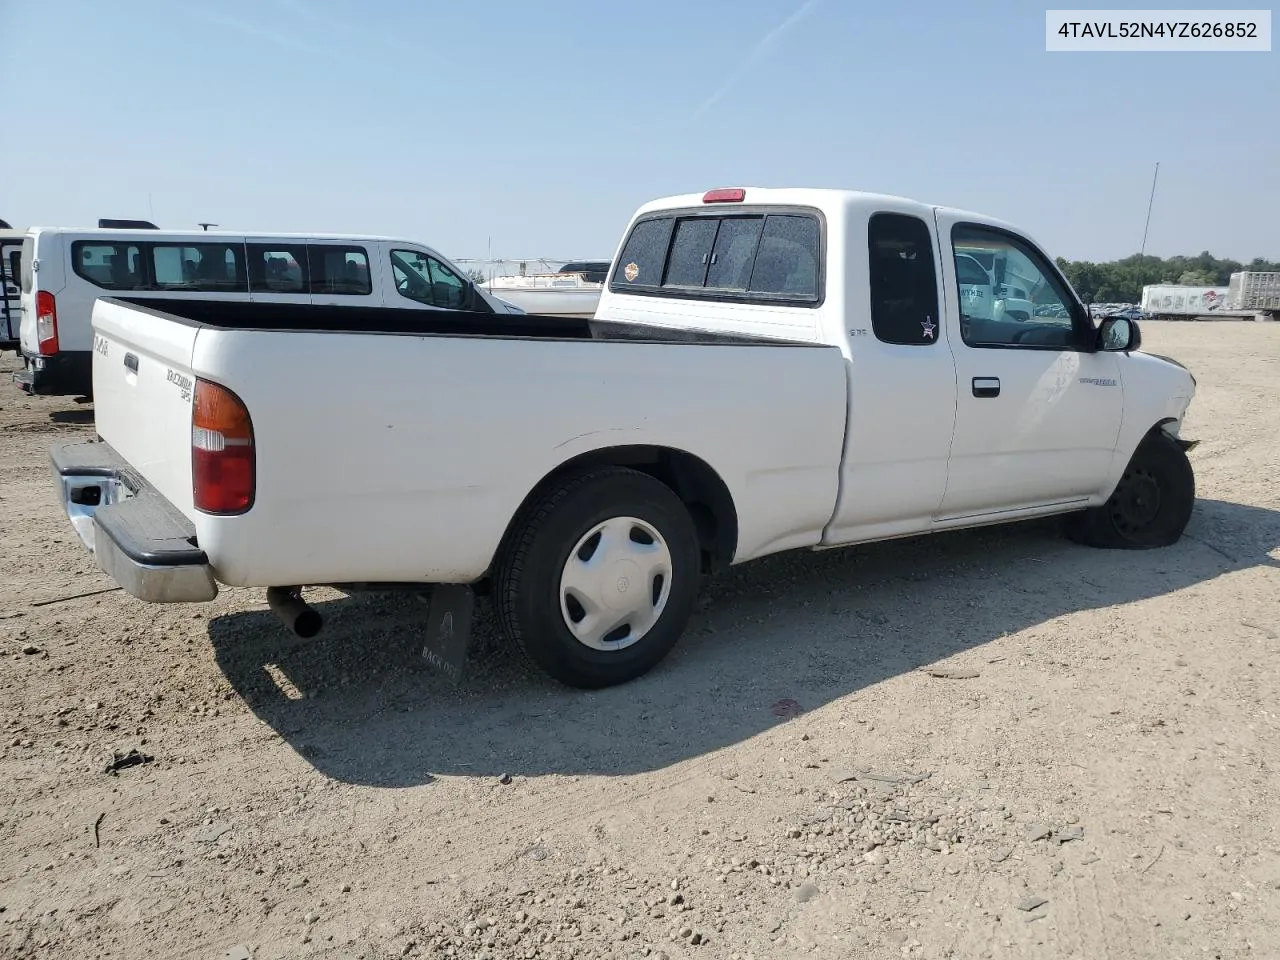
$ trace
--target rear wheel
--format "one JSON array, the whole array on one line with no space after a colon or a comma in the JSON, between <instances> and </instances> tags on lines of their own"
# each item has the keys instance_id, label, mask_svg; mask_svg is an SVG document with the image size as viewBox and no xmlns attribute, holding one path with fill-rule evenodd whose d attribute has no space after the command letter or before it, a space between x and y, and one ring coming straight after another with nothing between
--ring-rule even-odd
<instances>
[{"instance_id":1,"label":"rear wheel","mask_svg":"<svg viewBox=\"0 0 1280 960\"><path fill-rule=\"evenodd\" d=\"M1161 430L1156 430L1147 436L1138 446L1111 496L1104 505L1067 517L1067 534L1074 541L1095 547L1141 549L1169 546L1179 540L1190 518L1195 500L1194 473L1185 451L1176 441Z\"/></svg>"},{"instance_id":2,"label":"rear wheel","mask_svg":"<svg viewBox=\"0 0 1280 960\"><path fill-rule=\"evenodd\" d=\"M495 585L495 602L503 629L538 667L565 685L596 689L625 682L644 674L666 656L683 631L692 612L700 576L698 536L686 507L667 486L642 472L608 466L568 478L523 513L500 562Z\"/></svg>"}]
</instances>

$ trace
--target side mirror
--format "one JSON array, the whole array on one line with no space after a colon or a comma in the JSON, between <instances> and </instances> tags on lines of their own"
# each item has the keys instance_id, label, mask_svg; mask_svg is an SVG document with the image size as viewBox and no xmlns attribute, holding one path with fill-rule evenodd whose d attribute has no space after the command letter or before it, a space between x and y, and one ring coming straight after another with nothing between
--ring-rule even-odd
<instances>
[{"instance_id":1,"label":"side mirror","mask_svg":"<svg viewBox=\"0 0 1280 960\"><path fill-rule=\"evenodd\" d=\"M1121 317L1105 318L1098 328L1096 346L1098 350L1109 352L1128 352L1139 349L1141 345L1141 333L1136 321Z\"/></svg>"}]
</instances>

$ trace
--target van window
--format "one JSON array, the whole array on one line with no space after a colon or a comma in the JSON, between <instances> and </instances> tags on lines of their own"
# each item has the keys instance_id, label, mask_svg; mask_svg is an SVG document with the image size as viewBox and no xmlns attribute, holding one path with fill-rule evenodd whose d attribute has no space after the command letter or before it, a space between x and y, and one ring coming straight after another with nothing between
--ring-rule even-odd
<instances>
[{"instance_id":1,"label":"van window","mask_svg":"<svg viewBox=\"0 0 1280 960\"><path fill-rule=\"evenodd\" d=\"M99 287L114 290L138 290L144 285L143 267L140 248L134 244L91 241L75 241L72 245L72 262L74 274Z\"/></svg>"},{"instance_id":2,"label":"van window","mask_svg":"<svg viewBox=\"0 0 1280 960\"><path fill-rule=\"evenodd\" d=\"M34 255L34 238L29 236L22 241L21 258L21 292L30 293L34 286L34 271L32 266Z\"/></svg>"},{"instance_id":3,"label":"van window","mask_svg":"<svg viewBox=\"0 0 1280 960\"><path fill-rule=\"evenodd\" d=\"M307 248L311 290L312 294L337 295L370 295L372 290L367 252L363 247L323 244L309 244Z\"/></svg>"},{"instance_id":4,"label":"van window","mask_svg":"<svg viewBox=\"0 0 1280 960\"><path fill-rule=\"evenodd\" d=\"M254 292L289 293L305 294L309 292L307 245L262 244L250 243L247 247L250 290Z\"/></svg>"},{"instance_id":5,"label":"van window","mask_svg":"<svg viewBox=\"0 0 1280 960\"><path fill-rule=\"evenodd\" d=\"M156 289L210 292L247 292L247 283L242 246L238 244L219 243L186 245L157 243L151 246L154 281Z\"/></svg>"},{"instance_id":6,"label":"van window","mask_svg":"<svg viewBox=\"0 0 1280 960\"><path fill-rule=\"evenodd\" d=\"M893 213L875 213L869 220L868 232L871 320L874 334L881 342L906 345L929 345L939 341L938 292L931 233L926 223L915 216Z\"/></svg>"},{"instance_id":7,"label":"van window","mask_svg":"<svg viewBox=\"0 0 1280 960\"><path fill-rule=\"evenodd\" d=\"M465 305L468 285L464 280L436 259L419 251L397 249L391 251L390 255L393 277L397 291L406 298L432 306L449 309L459 309Z\"/></svg>"},{"instance_id":8,"label":"van window","mask_svg":"<svg viewBox=\"0 0 1280 960\"><path fill-rule=\"evenodd\" d=\"M821 230L818 217L802 213L743 214L720 216L711 215L656 217L637 222L625 243L610 285L611 291L726 301L816 303L820 300Z\"/></svg>"}]
</instances>

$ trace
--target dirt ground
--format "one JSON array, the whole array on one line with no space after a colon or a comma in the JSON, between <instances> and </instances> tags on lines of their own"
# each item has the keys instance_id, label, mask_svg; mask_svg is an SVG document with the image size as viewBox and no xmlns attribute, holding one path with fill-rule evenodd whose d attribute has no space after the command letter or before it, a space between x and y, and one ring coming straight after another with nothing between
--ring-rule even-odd
<instances>
[{"instance_id":1,"label":"dirt ground","mask_svg":"<svg viewBox=\"0 0 1280 960\"><path fill-rule=\"evenodd\" d=\"M38 958L641 958L1224 958L1280 956L1280 593L1280 323L1147 324L1147 350L1180 358L1200 380L1184 434L1194 438L1199 501L1185 540L1171 549L1137 553L1095 551L1065 542L1049 522L757 561L711 581L696 619L673 655L642 681L599 693L574 692L519 669L504 653L482 606L470 675L458 689L421 665L416 631L426 610L416 598L308 592L327 620L316 640L291 639L268 613L261 591L228 588L212 605L147 606L109 588L55 503L45 452L53 440L92 434L92 406L21 395L0 368L0 956ZM108 774L108 763L133 749L153 759Z\"/></svg>"}]
</instances>

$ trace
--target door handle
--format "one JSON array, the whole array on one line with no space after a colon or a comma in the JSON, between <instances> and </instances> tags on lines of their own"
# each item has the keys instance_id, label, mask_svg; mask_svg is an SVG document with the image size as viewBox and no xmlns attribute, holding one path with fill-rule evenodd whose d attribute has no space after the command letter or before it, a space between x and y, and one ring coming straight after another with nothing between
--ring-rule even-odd
<instances>
[{"instance_id":1,"label":"door handle","mask_svg":"<svg viewBox=\"0 0 1280 960\"><path fill-rule=\"evenodd\" d=\"M972 393L974 397L981 398L990 398L999 396L1001 387L1000 379L992 377L974 377L972 380Z\"/></svg>"},{"instance_id":2,"label":"door handle","mask_svg":"<svg viewBox=\"0 0 1280 960\"><path fill-rule=\"evenodd\" d=\"M126 369L135 374L137 374L139 364L138 357L132 353L126 353L124 356L123 362Z\"/></svg>"}]
</instances>

